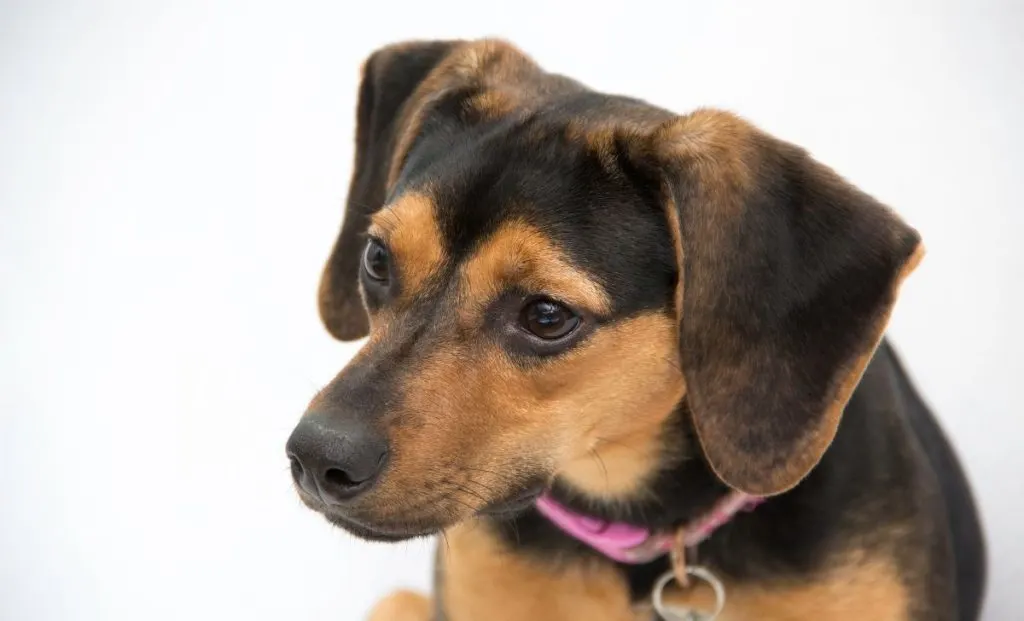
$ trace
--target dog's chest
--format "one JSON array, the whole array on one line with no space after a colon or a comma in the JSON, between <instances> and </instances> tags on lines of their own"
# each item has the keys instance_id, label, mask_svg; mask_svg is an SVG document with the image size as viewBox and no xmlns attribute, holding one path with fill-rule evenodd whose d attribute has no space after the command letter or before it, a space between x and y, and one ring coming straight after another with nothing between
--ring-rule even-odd
<instances>
[{"instance_id":1,"label":"dog's chest","mask_svg":"<svg viewBox=\"0 0 1024 621\"><path fill-rule=\"evenodd\" d=\"M447 532L447 544L439 547L437 574L439 621L563 621L567 619L586 619L590 621L652 621L657 618L649 605L634 606L621 572L611 565L603 563L549 562L510 550L485 528L478 524L457 527ZM769 584L725 583L726 604L716 621L793 621L802 620L859 621L867 615L878 621L902 621L908 619L908 595L892 565L878 560L860 559L810 579ZM667 605L698 610L713 610L716 594L707 584L697 583L686 590L667 588L664 599Z\"/></svg>"}]
</instances>

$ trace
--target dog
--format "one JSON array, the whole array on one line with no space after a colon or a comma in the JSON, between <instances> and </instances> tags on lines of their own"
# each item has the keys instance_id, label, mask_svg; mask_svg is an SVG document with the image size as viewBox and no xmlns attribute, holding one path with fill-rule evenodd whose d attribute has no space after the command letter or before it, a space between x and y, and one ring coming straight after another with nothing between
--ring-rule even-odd
<instances>
[{"instance_id":1,"label":"dog","mask_svg":"<svg viewBox=\"0 0 1024 621\"><path fill-rule=\"evenodd\" d=\"M371 614L373 621L630 621L699 612L730 620L973 620L981 614L986 574L985 543L971 488L947 438L910 380L884 331L902 284L924 255L920 234L896 214L794 145L769 135L730 111L706 109L680 115L633 98L597 92L572 79L548 72L507 40L412 41L379 48L364 63L358 98L355 162L343 223L320 280L318 311L328 332L341 341L369 338L347 366L314 397L286 443L296 489L304 504L358 537L383 542L438 535L434 597L401 591L381 601Z\"/></svg>"}]
</instances>

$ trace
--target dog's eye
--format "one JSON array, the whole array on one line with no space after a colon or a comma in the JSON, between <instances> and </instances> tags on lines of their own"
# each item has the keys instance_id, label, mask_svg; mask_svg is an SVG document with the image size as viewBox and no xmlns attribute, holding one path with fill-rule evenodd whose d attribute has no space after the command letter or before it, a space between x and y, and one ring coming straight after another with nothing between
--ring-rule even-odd
<instances>
[{"instance_id":1,"label":"dog's eye","mask_svg":"<svg viewBox=\"0 0 1024 621\"><path fill-rule=\"evenodd\" d=\"M581 318L569 309L553 301L546 299L538 299L525 306L521 312L520 321L523 328L538 337L547 340L553 340L562 338L573 332L581 323Z\"/></svg>"},{"instance_id":2,"label":"dog's eye","mask_svg":"<svg viewBox=\"0 0 1024 621\"><path fill-rule=\"evenodd\" d=\"M377 281L386 281L389 277L389 255L387 249L377 240L371 239L367 245L363 255L363 269L370 278Z\"/></svg>"}]
</instances>

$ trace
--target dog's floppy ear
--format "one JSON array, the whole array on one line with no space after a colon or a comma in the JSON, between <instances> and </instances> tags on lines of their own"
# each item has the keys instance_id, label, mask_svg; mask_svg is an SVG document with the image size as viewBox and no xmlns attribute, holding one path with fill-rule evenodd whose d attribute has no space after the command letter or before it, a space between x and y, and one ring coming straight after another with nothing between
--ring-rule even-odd
<instances>
[{"instance_id":1,"label":"dog's floppy ear","mask_svg":"<svg viewBox=\"0 0 1024 621\"><path fill-rule=\"evenodd\" d=\"M751 494L770 495L791 489L816 465L834 437L842 412L884 333L900 284L924 254L918 233L883 205L855 188L799 148L766 135L730 113L704 110L665 123L647 137L644 152L656 160L679 264L676 304L680 317L680 352L689 405L701 444L713 470L728 485Z\"/></svg>"},{"instance_id":2,"label":"dog's floppy ear","mask_svg":"<svg viewBox=\"0 0 1024 621\"><path fill-rule=\"evenodd\" d=\"M337 340L359 339L368 333L368 320L358 289L360 260L370 216L383 205L394 152L401 133L400 120L411 96L432 69L438 65L458 42L453 40L397 44L377 50L365 61L358 98L355 159L342 228L322 274L319 290L319 312L325 327Z\"/></svg>"}]
</instances>

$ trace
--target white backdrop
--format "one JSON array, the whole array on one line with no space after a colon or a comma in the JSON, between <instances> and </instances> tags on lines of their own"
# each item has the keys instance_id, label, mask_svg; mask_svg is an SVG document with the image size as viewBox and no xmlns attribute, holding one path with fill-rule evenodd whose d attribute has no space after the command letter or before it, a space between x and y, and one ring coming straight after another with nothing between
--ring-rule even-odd
<instances>
[{"instance_id":1,"label":"white backdrop","mask_svg":"<svg viewBox=\"0 0 1024 621\"><path fill-rule=\"evenodd\" d=\"M1024 274L1019 172L1024 166L1024 3L971 0L952 1L764 2L562 3L522 0L507 5L478 2L322 2L0 2L0 612L0 618L15 620L358 619L379 595L398 585L427 587L429 545L373 545L357 542L301 507L290 486L283 442L311 394L341 367L354 348L331 341L314 311L318 272L338 228L352 160L354 108L359 64L374 47L403 38L498 35L512 39L546 66L604 89L643 97L683 112L699 105L724 105L811 152L899 211L922 231L930 255L907 284L890 331L914 375L961 449L983 504L993 560L987 619L1016 619L1024 573L1022 455L1020 288Z\"/></svg>"}]
</instances>

